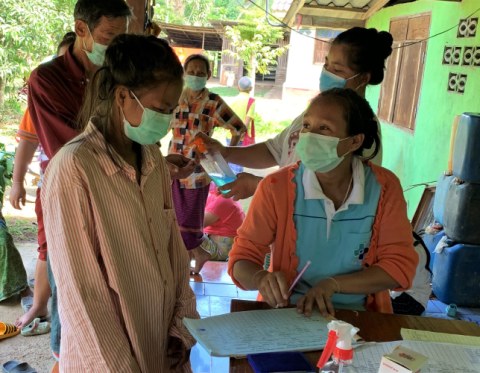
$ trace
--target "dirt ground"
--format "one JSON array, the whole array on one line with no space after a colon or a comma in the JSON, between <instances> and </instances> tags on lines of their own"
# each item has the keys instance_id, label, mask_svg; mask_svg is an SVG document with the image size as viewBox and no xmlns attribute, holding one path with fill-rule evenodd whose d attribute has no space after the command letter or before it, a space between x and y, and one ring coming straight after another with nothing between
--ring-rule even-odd
<instances>
[{"instance_id":1,"label":"dirt ground","mask_svg":"<svg viewBox=\"0 0 480 373\"><path fill-rule=\"evenodd\" d=\"M27 362L39 373L50 373L55 363L50 347L50 333L42 336L25 337L20 334L14 337L0 341L0 366L10 360L16 360L20 362ZM20 296L16 295L0 303L0 319L2 322L13 323L23 312L20 303ZM37 252L37 245L34 243L22 243L16 245L22 256L29 279L33 278L38 255Z\"/></svg>"}]
</instances>

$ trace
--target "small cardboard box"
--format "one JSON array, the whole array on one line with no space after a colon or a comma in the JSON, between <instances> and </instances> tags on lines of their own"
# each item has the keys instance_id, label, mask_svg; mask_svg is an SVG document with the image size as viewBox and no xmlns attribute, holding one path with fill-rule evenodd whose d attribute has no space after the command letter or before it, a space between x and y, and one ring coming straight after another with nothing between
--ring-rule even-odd
<instances>
[{"instance_id":1,"label":"small cardboard box","mask_svg":"<svg viewBox=\"0 0 480 373\"><path fill-rule=\"evenodd\" d=\"M389 354L385 354L382 358L379 373L425 373L428 369L428 357L420 354L414 351L399 345Z\"/></svg>"}]
</instances>

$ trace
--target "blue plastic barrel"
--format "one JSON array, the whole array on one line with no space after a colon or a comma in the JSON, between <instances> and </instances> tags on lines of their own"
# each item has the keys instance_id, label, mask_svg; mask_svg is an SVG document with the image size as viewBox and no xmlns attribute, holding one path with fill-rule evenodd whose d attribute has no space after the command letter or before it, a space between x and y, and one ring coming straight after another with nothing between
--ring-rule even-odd
<instances>
[{"instance_id":1,"label":"blue plastic barrel","mask_svg":"<svg viewBox=\"0 0 480 373\"><path fill-rule=\"evenodd\" d=\"M426 233L423 238L423 240L431 256L429 269L433 271L433 266L435 258L435 255L434 250L436 249L437 245L442 238L446 235L444 231L443 230L435 235L431 235Z\"/></svg>"},{"instance_id":2,"label":"blue plastic barrel","mask_svg":"<svg viewBox=\"0 0 480 373\"><path fill-rule=\"evenodd\" d=\"M444 230L448 237L454 241L472 245L480 245L480 230L479 226L480 218L480 184L468 183L460 183L455 179L449 186L445 204Z\"/></svg>"},{"instance_id":3,"label":"blue plastic barrel","mask_svg":"<svg viewBox=\"0 0 480 373\"><path fill-rule=\"evenodd\" d=\"M435 219L440 224L444 225L445 207L445 202L450 183L452 182L455 177L453 176L447 176L443 173L442 173L437 183L435 195L434 206L433 210Z\"/></svg>"},{"instance_id":4,"label":"blue plastic barrel","mask_svg":"<svg viewBox=\"0 0 480 373\"><path fill-rule=\"evenodd\" d=\"M480 246L458 244L451 247L446 247L442 254L436 253L433 269L433 291L437 298L444 303L449 304L454 303L460 307L480 307L480 268L479 264L480 250Z\"/></svg>"},{"instance_id":5,"label":"blue plastic barrel","mask_svg":"<svg viewBox=\"0 0 480 373\"><path fill-rule=\"evenodd\" d=\"M480 113L464 113L459 122L455 140L453 160L453 171L454 175L464 181L472 183L480 183Z\"/></svg>"}]
</instances>

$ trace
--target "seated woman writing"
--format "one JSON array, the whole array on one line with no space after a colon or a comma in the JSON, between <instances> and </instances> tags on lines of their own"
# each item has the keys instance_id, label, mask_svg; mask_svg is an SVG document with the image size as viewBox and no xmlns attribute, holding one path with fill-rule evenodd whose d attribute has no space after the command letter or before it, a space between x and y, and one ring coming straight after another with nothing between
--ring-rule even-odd
<instances>
[{"instance_id":1,"label":"seated woman writing","mask_svg":"<svg viewBox=\"0 0 480 373\"><path fill-rule=\"evenodd\" d=\"M389 289L400 291L411 287L419 257L413 247L412 228L407 216L406 205L400 183L394 174L361 158L364 150L374 146L374 151L368 159L375 156L381 146L374 114L367 101L352 90L332 89L321 94L312 101L305 115L297 148L301 161L297 164L286 167L268 176L261 182L230 254L229 273L236 284L244 289L259 290L261 297L273 307L282 307L289 303L296 303L299 312L310 316L315 303L324 316L334 313L334 307L392 313ZM308 261L312 263L290 294L288 290L297 274ZM271 264L268 272L262 269L266 254L270 253L271 244Z\"/></svg>"}]
</instances>

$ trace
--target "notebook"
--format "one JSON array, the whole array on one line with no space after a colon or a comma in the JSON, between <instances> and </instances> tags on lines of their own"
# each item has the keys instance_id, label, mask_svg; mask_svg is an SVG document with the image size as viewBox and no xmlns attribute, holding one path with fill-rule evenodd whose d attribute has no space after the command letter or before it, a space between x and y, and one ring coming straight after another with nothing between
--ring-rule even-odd
<instances>
[{"instance_id":1,"label":"notebook","mask_svg":"<svg viewBox=\"0 0 480 373\"><path fill-rule=\"evenodd\" d=\"M250 364L256 373L273 373L271 372L280 373L286 372L311 373L316 373L314 368L303 354L299 352L284 352L282 353L275 353L253 354L247 356Z\"/></svg>"}]
</instances>

